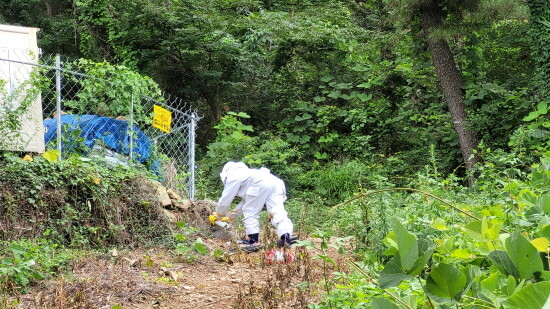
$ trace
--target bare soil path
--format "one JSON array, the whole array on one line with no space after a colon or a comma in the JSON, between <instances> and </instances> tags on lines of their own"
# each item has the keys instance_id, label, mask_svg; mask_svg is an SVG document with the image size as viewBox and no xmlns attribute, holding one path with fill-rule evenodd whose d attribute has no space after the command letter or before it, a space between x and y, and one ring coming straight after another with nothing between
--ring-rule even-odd
<instances>
[{"instance_id":1,"label":"bare soil path","mask_svg":"<svg viewBox=\"0 0 550 309\"><path fill-rule=\"evenodd\" d=\"M170 251L155 249L143 251L126 251L85 258L74 264L71 276L64 276L44 283L32 289L30 293L19 296L19 308L97 308L101 309L188 308L198 309L205 308L307 308L308 304L319 300L323 293L321 284L316 284L323 280L323 266L320 260L310 258L319 253L314 250L307 251L302 248L293 248L298 258L293 263L268 265L265 256L267 248L251 254L239 253L220 259L210 255L200 256L193 262L184 261L181 257ZM224 246L225 241L214 239L206 239L205 243L211 251ZM333 252L338 267L345 268L344 258Z\"/></svg>"}]
</instances>

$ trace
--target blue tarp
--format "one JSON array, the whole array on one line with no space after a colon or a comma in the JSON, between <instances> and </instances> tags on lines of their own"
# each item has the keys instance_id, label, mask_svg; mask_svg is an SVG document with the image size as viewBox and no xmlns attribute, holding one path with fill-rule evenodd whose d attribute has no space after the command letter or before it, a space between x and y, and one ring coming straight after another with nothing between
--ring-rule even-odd
<instances>
[{"instance_id":1,"label":"blue tarp","mask_svg":"<svg viewBox=\"0 0 550 309\"><path fill-rule=\"evenodd\" d=\"M79 136L84 139L83 143L91 149L94 145L96 140L101 140L111 149L120 154L129 155L130 151L130 134L134 135L133 144L133 158L142 163L149 162L153 171L157 172L159 163L155 160L148 160L152 158L152 145L149 138L135 125L130 133L128 121L93 115L61 115L62 134L67 137L66 140L72 139L67 134L76 130L81 130ZM57 138L57 118L44 120L44 126L46 127L45 142L49 143ZM64 151L71 151L71 146L64 141L63 148Z\"/></svg>"}]
</instances>

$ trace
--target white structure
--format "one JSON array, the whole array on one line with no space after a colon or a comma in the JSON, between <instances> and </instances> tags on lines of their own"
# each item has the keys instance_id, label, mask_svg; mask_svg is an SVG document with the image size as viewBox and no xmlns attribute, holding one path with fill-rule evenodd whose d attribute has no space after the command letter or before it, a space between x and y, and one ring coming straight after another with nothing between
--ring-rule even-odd
<instances>
[{"instance_id":1,"label":"white structure","mask_svg":"<svg viewBox=\"0 0 550 309\"><path fill-rule=\"evenodd\" d=\"M23 84L30 78L33 69L37 63L39 52L36 35L39 29L34 28L4 25L0 25L0 88L3 84L4 89L0 89L0 122L5 115L3 112L17 108L20 104L16 98L21 96L14 93L23 93L28 86ZM4 136L0 136L0 146L7 150L31 152L38 152L42 153L45 149L41 98L39 94L29 107L26 113L21 116L21 132L15 132Z\"/></svg>"}]
</instances>

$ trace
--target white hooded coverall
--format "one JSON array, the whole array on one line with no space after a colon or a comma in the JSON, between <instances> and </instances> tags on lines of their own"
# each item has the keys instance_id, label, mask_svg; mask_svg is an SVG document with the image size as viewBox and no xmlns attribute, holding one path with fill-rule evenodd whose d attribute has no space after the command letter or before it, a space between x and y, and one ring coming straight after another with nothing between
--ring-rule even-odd
<instances>
[{"instance_id":1,"label":"white hooded coverall","mask_svg":"<svg viewBox=\"0 0 550 309\"><path fill-rule=\"evenodd\" d=\"M271 222L276 229L279 237L287 232L291 238L293 230L293 225L284 207L284 203L286 200L286 189L283 181L270 173L269 169L265 168L257 169L248 168L244 163L231 161L225 164L220 176L225 188L217 204L216 210L221 216L237 217L242 211L243 217L243 221L247 235L259 233L260 229L259 219L261 210L265 204L271 218ZM228 214L228 211L231 203L237 195L243 199L234 210Z\"/></svg>"}]
</instances>

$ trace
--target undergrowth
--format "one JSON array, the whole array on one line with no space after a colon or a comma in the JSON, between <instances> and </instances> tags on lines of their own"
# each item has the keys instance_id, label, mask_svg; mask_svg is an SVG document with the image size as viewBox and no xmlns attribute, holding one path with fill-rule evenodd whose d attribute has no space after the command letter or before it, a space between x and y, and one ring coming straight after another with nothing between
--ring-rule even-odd
<instances>
[{"instance_id":1,"label":"undergrowth","mask_svg":"<svg viewBox=\"0 0 550 309\"><path fill-rule=\"evenodd\" d=\"M163 216L155 195L155 188L145 176L148 174L137 168L113 167L82 157L73 157L68 160L51 162L39 156L30 161L22 160L14 155L5 155L0 170L0 239L4 240L19 239L23 237L37 238L47 231L50 239L60 244L73 247L103 247L109 245L131 246L140 243L158 243L171 238L168 224Z\"/></svg>"}]
</instances>

